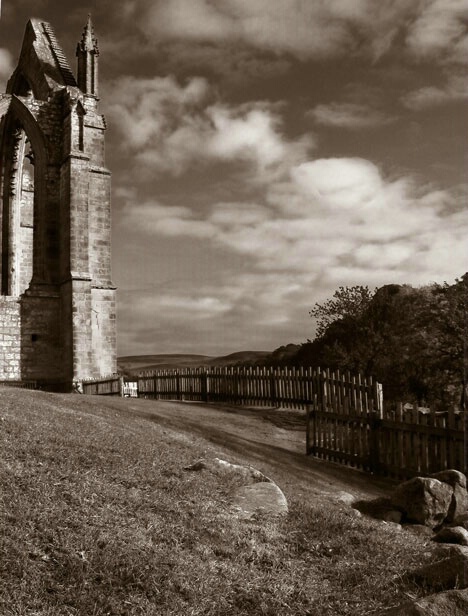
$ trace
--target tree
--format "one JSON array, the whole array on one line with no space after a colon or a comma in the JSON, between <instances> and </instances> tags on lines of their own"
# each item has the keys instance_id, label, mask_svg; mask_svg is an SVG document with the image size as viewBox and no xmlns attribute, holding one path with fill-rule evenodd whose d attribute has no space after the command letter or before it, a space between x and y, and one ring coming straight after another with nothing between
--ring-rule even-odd
<instances>
[{"instance_id":1,"label":"tree","mask_svg":"<svg viewBox=\"0 0 468 616\"><path fill-rule=\"evenodd\" d=\"M310 315L318 319L319 327L314 342L302 345L297 357L298 363L335 369L357 371L376 377L384 386L385 397L390 400L414 400L443 410L451 407L466 408L466 396L468 273L453 284L434 284L416 288L406 285L386 285L371 293L367 287L339 288L331 299L322 304L316 304Z\"/></svg>"},{"instance_id":2,"label":"tree","mask_svg":"<svg viewBox=\"0 0 468 616\"><path fill-rule=\"evenodd\" d=\"M316 303L309 313L311 317L316 319L317 323L316 334L316 339L322 337L329 326L334 322L340 319L356 319L360 317L369 305L372 298L376 290L371 291L368 286L362 286L359 285L350 287L340 287L334 293L333 297L322 303Z\"/></svg>"}]
</instances>

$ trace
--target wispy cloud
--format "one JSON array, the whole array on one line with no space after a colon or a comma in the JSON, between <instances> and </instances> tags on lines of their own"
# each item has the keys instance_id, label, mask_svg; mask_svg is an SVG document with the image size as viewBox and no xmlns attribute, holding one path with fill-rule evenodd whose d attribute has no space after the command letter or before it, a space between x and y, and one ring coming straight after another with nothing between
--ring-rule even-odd
<instances>
[{"instance_id":1,"label":"wispy cloud","mask_svg":"<svg viewBox=\"0 0 468 616\"><path fill-rule=\"evenodd\" d=\"M432 85L417 89L409 92L401 98L403 105L410 109L418 111L424 109L445 104L447 103L460 101L468 99L468 77L465 75L450 75L443 87L432 86Z\"/></svg>"},{"instance_id":2,"label":"wispy cloud","mask_svg":"<svg viewBox=\"0 0 468 616\"><path fill-rule=\"evenodd\" d=\"M372 108L363 104L342 102L333 102L328 104L322 104L318 105L307 113L307 116L311 118L320 125L353 130L359 130L365 128L372 128L389 124L396 120L395 116L390 116L380 110Z\"/></svg>"},{"instance_id":3,"label":"wispy cloud","mask_svg":"<svg viewBox=\"0 0 468 616\"><path fill-rule=\"evenodd\" d=\"M466 37L466 6L464 0L395 0L385 3L372 0L329 0L325 2L305 2L297 0L134 0L128 9L133 19L146 33L150 32L161 40L183 40L187 42L222 44L229 42L246 45L280 54L291 54L299 59L333 57L351 53L366 53L375 59L382 57L391 49L397 39L405 41L405 51L416 58L431 57L441 61L461 59Z\"/></svg>"}]
</instances>

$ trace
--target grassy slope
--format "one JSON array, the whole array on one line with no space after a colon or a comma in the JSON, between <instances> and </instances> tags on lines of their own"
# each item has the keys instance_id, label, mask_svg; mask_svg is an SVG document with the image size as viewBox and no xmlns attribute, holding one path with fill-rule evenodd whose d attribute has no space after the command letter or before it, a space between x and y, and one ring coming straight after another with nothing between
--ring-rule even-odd
<instances>
[{"instance_id":1,"label":"grassy slope","mask_svg":"<svg viewBox=\"0 0 468 616\"><path fill-rule=\"evenodd\" d=\"M109 401L92 398L0 389L0 453L2 516L7 532L1 532L0 571L3 583L0 611L3 616L126 615L226 615L287 614L327 616L336 615L360 616L377 607L398 603L409 592L419 592L401 575L420 561L421 542L408 533L393 533L373 521L354 517L347 509L327 501L303 502L301 496L290 498L290 515L279 521L241 521L229 514L228 495L233 486L208 473L188 473L182 468L208 452L211 446L200 437L191 437L130 413L127 400Z\"/></svg>"}]
</instances>

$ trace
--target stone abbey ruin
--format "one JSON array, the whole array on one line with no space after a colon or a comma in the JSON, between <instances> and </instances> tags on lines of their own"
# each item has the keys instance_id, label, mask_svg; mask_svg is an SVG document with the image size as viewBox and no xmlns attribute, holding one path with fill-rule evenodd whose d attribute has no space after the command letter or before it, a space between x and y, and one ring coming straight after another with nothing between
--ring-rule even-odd
<instances>
[{"instance_id":1,"label":"stone abbey ruin","mask_svg":"<svg viewBox=\"0 0 468 616\"><path fill-rule=\"evenodd\" d=\"M110 173L104 162L105 119L98 111L98 47L90 17L77 48L77 78L73 73L49 23L35 19L28 21L18 65L8 82L7 93L0 96L0 243L1 247L0 278L0 381L33 381L47 389L69 390L75 381L113 373L116 369L115 289L111 280L110 225Z\"/></svg>"}]
</instances>

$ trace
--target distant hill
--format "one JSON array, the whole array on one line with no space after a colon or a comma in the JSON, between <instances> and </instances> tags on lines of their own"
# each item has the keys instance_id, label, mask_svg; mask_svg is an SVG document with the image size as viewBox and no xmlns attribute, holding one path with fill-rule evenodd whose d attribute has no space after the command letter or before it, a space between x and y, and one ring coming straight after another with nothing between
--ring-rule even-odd
<instances>
[{"instance_id":1,"label":"distant hill","mask_svg":"<svg viewBox=\"0 0 468 616\"><path fill-rule=\"evenodd\" d=\"M216 357L204 355L190 354L164 354L133 356L123 356L118 358L118 369L120 373L131 375L146 371L151 371L169 369L194 368L205 366L226 366L242 364L250 364L260 362L270 356L270 352L262 351L241 351L224 356Z\"/></svg>"}]
</instances>

